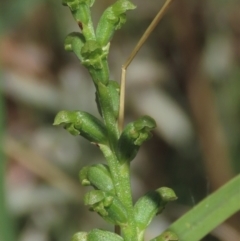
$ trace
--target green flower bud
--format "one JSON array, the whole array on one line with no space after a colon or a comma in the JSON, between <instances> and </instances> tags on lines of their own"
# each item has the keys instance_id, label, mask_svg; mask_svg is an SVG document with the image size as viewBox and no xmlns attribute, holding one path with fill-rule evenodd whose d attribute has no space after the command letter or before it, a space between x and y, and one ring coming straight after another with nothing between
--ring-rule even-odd
<instances>
[{"instance_id":1,"label":"green flower bud","mask_svg":"<svg viewBox=\"0 0 240 241\"><path fill-rule=\"evenodd\" d=\"M111 232L98 229L94 229L90 231L87 237L87 241L124 241L123 238L116 234Z\"/></svg>"},{"instance_id":2,"label":"green flower bud","mask_svg":"<svg viewBox=\"0 0 240 241\"><path fill-rule=\"evenodd\" d=\"M103 123L98 119L90 114L86 112L80 111L69 111L63 110L58 113L55 118L54 121L53 125L63 125L65 129L69 131L72 135L80 135L92 142L95 143L107 144L108 143L107 138L107 132L105 127Z\"/></svg>"},{"instance_id":3,"label":"green flower bud","mask_svg":"<svg viewBox=\"0 0 240 241\"><path fill-rule=\"evenodd\" d=\"M115 225L119 225L120 226L126 224L128 219L127 212L125 208L119 199L115 196L109 193L98 190L93 190L85 194L84 201L85 205L89 205L91 211L95 211L96 212L107 221Z\"/></svg>"},{"instance_id":4,"label":"green flower bud","mask_svg":"<svg viewBox=\"0 0 240 241\"><path fill-rule=\"evenodd\" d=\"M90 233L85 232L81 232L77 233L72 237L71 241L124 241L123 238L116 234L108 231L98 229L94 229L89 232Z\"/></svg>"},{"instance_id":5,"label":"green flower bud","mask_svg":"<svg viewBox=\"0 0 240 241\"><path fill-rule=\"evenodd\" d=\"M94 166L93 166L89 169L88 174L88 178L92 185L98 189L100 190L114 194L115 192L115 191L111 175L109 169L107 165L99 164Z\"/></svg>"},{"instance_id":6,"label":"green flower bud","mask_svg":"<svg viewBox=\"0 0 240 241\"><path fill-rule=\"evenodd\" d=\"M134 215L138 230L139 233L142 234L148 226L154 217L156 215L163 211L163 210L168 202L173 201L177 199L177 197L172 189L166 187L162 187L154 191L151 191L146 194L137 201L134 207Z\"/></svg>"},{"instance_id":7,"label":"green flower bud","mask_svg":"<svg viewBox=\"0 0 240 241\"><path fill-rule=\"evenodd\" d=\"M91 184L91 183L88 178L88 171L91 166L86 166L82 168L81 169L79 173L79 175L80 183L84 186L90 186Z\"/></svg>"},{"instance_id":8,"label":"green flower bud","mask_svg":"<svg viewBox=\"0 0 240 241\"><path fill-rule=\"evenodd\" d=\"M87 237L88 233L86 232L79 232L75 234L74 235L71 240L72 241L87 241L88 240Z\"/></svg>"},{"instance_id":9,"label":"green flower bud","mask_svg":"<svg viewBox=\"0 0 240 241\"><path fill-rule=\"evenodd\" d=\"M164 232L159 236L151 240L152 241L177 241L179 240L178 236L173 232L168 230Z\"/></svg>"},{"instance_id":10,"label":"green flower bud","mask_svg":"<svg viewBox=\"0 0 240 241\"><path fill-rule=\"evenodd\" d=\"M79 7L79 0L62 0L62 4L65 6L68 6L71 10L72 11L77 10Z\"/></svg>"},{"instance_id":11,"label":"green flower bud","mask_svg":"<svg viewBox=\"0 0 240 241\"><path fill-rule=\"evenodd\" d=\"M121 201L115 196L114 196L110 204L105 206L105 210L106 210L108 214L105 216L102 217L106 220L106 221L115 225L121 226L126 224L128 220L128 215L126 210Z\"/></svg>"},{"instance_id":12,"label":"green flower bud","mask_svg":"<svg viewBox=\"0 0 240 241\"><path fill-rule=\"evenodd\" d=\"M116 30L121 28L122 26L126 21L126 11L131 10L136 8L136 6L129 1L127 0L119 0L105 10L99 21L96 31L96 37L98 42L103 46L105 46L111 39L115 31Z\"/></svg>"},{"instance_id":13,"label":"green flower bud","mask_svg":"<svg viewBox=\"0 0 240 241\"><path fill-rule=\"evenodd\" d=\"M156 192L158 192L160 197L161 197L162 202L165 202L167 204L168 202L177 200L177 197L174 191L173 190L173 189L166 187L162 187L156 190ZM159 209L159 212L163 211Z\"/></svg>"},{"instance_id":14,"label":"green flower bud","mask_svg":"<svg viewBox=\"0 0 240 241\"><path fill-rule=\"evenodd\" d=\"M67 6L72 10L70 11L74 11L78 9L79 9L79 8L81 4L85 4L90 7L92 6L95 1L96 0L62 0L62 4L65 6Z\"/></svg>"},{"instance_id":15,"label":"green flower bud","mask_svg":"<svg viewBox=\"0 0 240 241\"><path fill-rule=\"evenodd\" d=\"M64 45L65 50L70 52L74 52L80 61L84 60L81 54L81 50L85 43L85 41L84 37L81 33L75 32L73 32L67 36L65 40Z\"/></svg>"},{"instance_id":16,"label":"green flower bud","mask_svg":"<svg viewBox=\"0 0 240 241\"><path fill-rule=\"evenodd\" d=\"M123 131L118 142L118 148L117 153L118 157L121 162L131 161L136 155L139 149L143 142L151 138L152 137L151 130L155 128L156 124L155 120L148 116L144 116L139 119L133 122L128 124Z\"/></svg>"},{"instance_id":17,"label":"green flower bud","mask_svg":"<svg viewBox=\"0 0 240 241\"><path fill-rule=\"evenodd\" d=\"M81 184L86 186L91 185L95 188L99 190L100 190L114 194L115 192L113 182L111 176L110 171L107 165L101 164L97 164L95 165L84 167L81 169L79 177L80 177Z\"/></svg>"},{"instance_id":18,"label":"green flower bud","mask_svg":"<svg viewBox=\"0 0 240 241\"><path fill-rule=\"evenodd\" d=\"M113 197L111 196L106 196L106 193L100 190L92 190L85 194L84 199L84 204L90 206L89 210L97 212L99 215L103 217L108 215L108 213L105 208L105 206L109 206L111 203L113 199Z\"/></svg>"},{"instance_id":19,"label":"green flower bud","mask_svg":"<svg viewBox=\"0 0 240 241\"><path fill-rule=\"evenodd\" d=\"M98 203L102 202L105 198L105 193L103 191L99 190L92 190L85 194L84 199L84 204L87 205L91 206Z\"/></svg>"}]
</instances>

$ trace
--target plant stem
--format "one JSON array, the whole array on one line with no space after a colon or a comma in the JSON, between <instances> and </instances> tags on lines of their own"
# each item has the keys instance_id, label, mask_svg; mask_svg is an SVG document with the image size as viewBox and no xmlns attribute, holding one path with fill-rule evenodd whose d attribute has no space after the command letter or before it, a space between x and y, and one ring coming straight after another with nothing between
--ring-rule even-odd
<instances>
[{"instance_id":1,"label":"plant stem","mask_svg":"<svg viewBox=\"0 0 240 241\"><path fill-rule=\"evenodd\" d=\"M119 133L116 116L114 116L114 112L113 114L111 95L109 93L109 88L103 84L101 83L98 84L97 93L99 97L99 102L101 109L102 114L108 133L109 143L111 148L114 153L116 148L118 137L119 139Z\"/></svg>"},{"instance_id":2,"label":"plant stem","mask_svg":"<svg viewBox=\"0 0 240 241\"><path fill-rule=\"evenodd\" d=\"M133 215L133 206L131 190L130 181L130 167L129 163L121 165L119 163L115 155L109 147L105 145L100 145L100 148L104 155L108 163L114 184L116 193L118 198L122 202L125 207L128 214L128 224L124 227L122 227L123 236L125 241L137 241L136 228L135 221Z\"/></svg>"}]
</instances>

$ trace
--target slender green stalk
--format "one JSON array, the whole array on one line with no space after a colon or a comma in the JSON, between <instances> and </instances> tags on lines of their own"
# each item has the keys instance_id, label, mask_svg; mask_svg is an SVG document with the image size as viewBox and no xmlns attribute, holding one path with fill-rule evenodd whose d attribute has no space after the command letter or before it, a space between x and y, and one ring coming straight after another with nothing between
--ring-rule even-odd
<instances>
[{"instance_id":1,"label":"slender green stalk","mask_svg":"<svg viewBox=\"0 0 240 241\"><path fill-rule=\"evenodd\" d=\"M130 164L136 155L141 145L152 136L151 132L156 126L154 119L148 116L144 116L130 123L122 130L118 125L119 110L121 105L120 98L120 88L117 82L109 79L108 56L111 38L116 30L120 28L126 21L126 11L136 8L130 0L118 0L106 9L102 15L97 26L95 34L91 19L90 8L93 4L95 0L63 0L63 4L68 6L82 31L79 33L73 33L69 34L65 41L65 50L74 52L83 65L87 68L96 88L96 100L99 112L104 120L100 120L89 113L81 111L60 111L55 118L54 125L61 125L73 135L81 135L98 146L104 155L108 165L103 164L84 167L80 172L80 180L83 185L90 185L95 189L86 193L84 200L85 205L90 206L90 210L97 212L105 220L120 228L122 232L122 237L119 232L114 234L107 231L93 230L88 233L82 232L75 234L72 241L99 241L103 240L114 241L142 241L145 230L155 215L162 211L167 203L176 199L174 192L164 188L159 191L153 191L152 195L145 195L139 202L136 209L133 204L130 180ZM145 203L149 204L146 212L144 207Z\"/></svg>"},{"instance_id":2,"label":"slender green stalk","mask_svg":"<svg viewBox=\"0 0 240 241\"><path fill-rule=\"evenodd\" d=\"M176 233L180 240L185 241L199 241L211 231L224 221L235 213L240 210L240 175L238 175L208 197L206 198L191 210L184 215L171 225L167 230ZM150 241L158 241L162 240L160 235Z\"/></svg>"},{"instance_id":3,"label":"slender green stalk","mask_svg":"<svg viewBox=\"0 0 240 241\"><path fill-rule=\"evenodd\" d=\"M137 240L136 227L133 214L133 206L131 190L130 181L130 168L129 163L126 163L122 165L120 165L118 160L115 155L111 150L109 147L103 145L99 147L102 151L108 163L116 191L117 195L119 199L124 205L128 213L128 225L122 229L123 234L124 238L125 241L132 241Z\"/></svg>"}]
</instances>

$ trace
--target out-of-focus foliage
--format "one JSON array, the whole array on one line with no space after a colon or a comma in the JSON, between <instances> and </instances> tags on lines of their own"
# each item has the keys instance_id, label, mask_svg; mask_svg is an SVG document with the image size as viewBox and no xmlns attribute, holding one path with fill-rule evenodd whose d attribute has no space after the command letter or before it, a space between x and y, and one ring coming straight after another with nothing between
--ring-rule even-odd
<instances>
[{"instance_id":1,"label":"out-of-focus foliage","mask_svg":"<svg viewBox=\"0 0 240 241\"><path fill-rule=\"evenodd\" d=\"M155 236L171 222L210 193L224 178L227 171L222 168L222 160L210 162L222 151L215 148L214 141L219 140L223 141L228 152L225 162L233 174L239 172L240 146L240 99L239 95L240 79L240 16L240 0L222 1L209 1L183 0L173 4L171 9L134 60L127 73L127 109L126 124L145 113L153 116L157 123L157 129L151 141L145 145L132 163L134 194L135 199L148 190L167 185L174 189L178 197L178 204L171 207L175 212L166 211L164 216L151 226L147 239ZM81 230L89 230L95 226L107 228L96 215L88 212L81 202L84 193L78 183L78 172L84 164L98 162L103 159L98 150L79 137L74 138L58 128L52 126L54 116L59 109L82 110L97 115L94 97L94 89L86 70L80 66L77 59L73 54L65 52L63 46L65 35L79 29L67 8L61 7L61 1L52 0L44 1L33 0L5 1L0 3L0 55L2 76L0 82L0 88L4 95L7 113L6 141L3 146L8 161L6 174L7 198L17 229L17 241L63 241L70 240L72 233ZM151 1L136 0L137 9L128 14L128 22L117 34L112 41L110 52L111 78L119 82L121 67L136 43L164 1ZM213 102L208 102L208 91L199 93L192 90L191 80L195 78L193 64L195 55L199 58L199 70L211 93ZM233 228L238 229L239 223L233 219L230 223L214 233L215 237L206 237L205 241L224 240L222 233L233 235ZM211 126L211 117L203 106L213 106L223 137L212 139L210 134L216 125ZM107 6L114 1L97 1L93 9L93 20L96 21ZM192 20L184 22L188 17Z\"/></svg>"}]
</instances>

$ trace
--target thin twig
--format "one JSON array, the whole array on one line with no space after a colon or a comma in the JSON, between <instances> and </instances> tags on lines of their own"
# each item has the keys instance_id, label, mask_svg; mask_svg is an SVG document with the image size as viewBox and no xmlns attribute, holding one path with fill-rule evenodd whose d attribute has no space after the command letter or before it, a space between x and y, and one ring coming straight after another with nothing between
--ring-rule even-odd
<instances>
[{"instance_id":1,"label":"thin twig","mask_svg":"<svg viewBox=\"0 0 240 241\"><path fill-rule=\"evenodd\" d=\"M135 47L129 56L126 62L123 64L122 69L121 78L120 97L120 105L118 121L119 130L122 131L124 122L124 113L125 99L125 95L126 75L126 71L128 67L129 66L136 55L141 48L152 32L156 27L166 12L168 8L173 1L174 0L166 0L165 4L163 5L158 13L149 26L144 33Z\"/></svg>"}]
</instances>

